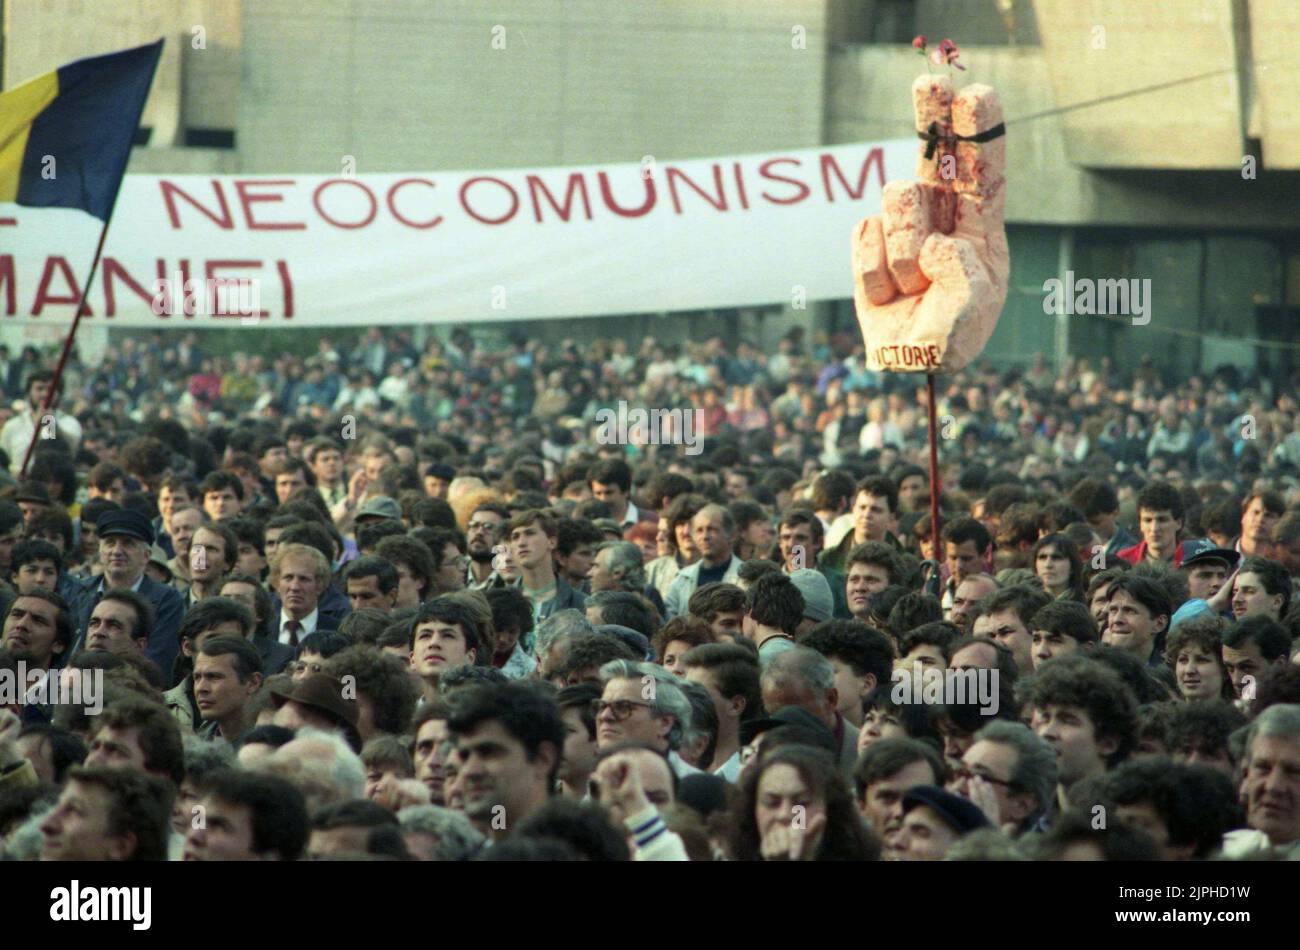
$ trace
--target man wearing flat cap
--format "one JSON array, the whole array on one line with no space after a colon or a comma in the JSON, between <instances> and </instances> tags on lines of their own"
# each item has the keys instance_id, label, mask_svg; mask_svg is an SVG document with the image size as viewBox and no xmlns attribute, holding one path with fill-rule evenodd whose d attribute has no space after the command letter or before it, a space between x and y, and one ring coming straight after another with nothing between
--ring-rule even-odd
<instances>
[{"instance_id":1,"label":"man wearing flat cap","mask_svg":"<svg viewBox=\"0 0 1300 950\"><path fill-rule=\"evenodd\" d=\"M970 801L932 785L918 785L906 791L903 796L904 819L895 844L896 852L900 860L933 861L942 860L955 842L969 832L991 826L983 812Z\"/></svg>"},{"instance_id":2,"label":"man wearing flat cap","mask_svg":"<svg viewBox=\"0 0 1300 950\"><path fill-rule=\"evenodd\" d=\"M90 616L104 593L114 589L132 590L144 597L152 604L155 612L155 624L144 652L168 677L179 649L178 632L184 609L181 595L174 589L150 579L145 573L154 540L153 528L148 518L139 512L127 508L103 513L96 522L100 558L104 571L102 577L91 577L83 588L78 612L77 639L70 656L83 647Z\"/></svg>"},{"instance_id":3,"label":"man wearing flat cap","mask_svg":"<svg viewBox=\"0 0 1300 950\"><path fill-rule=\"evenodd\" d=\"M1187 581L1188 597L1178 608L1170 619L1169 630L1186 620L1202 615L1217 613L1225 615L1230 613L1231 587L1229 580L1238 565L1240 558L1237 552L1230 549L1217 547L1213 541L1206 539L1189 539L1183 543L1183 555L1180 572Z\"/></svg>"}]
</instances>

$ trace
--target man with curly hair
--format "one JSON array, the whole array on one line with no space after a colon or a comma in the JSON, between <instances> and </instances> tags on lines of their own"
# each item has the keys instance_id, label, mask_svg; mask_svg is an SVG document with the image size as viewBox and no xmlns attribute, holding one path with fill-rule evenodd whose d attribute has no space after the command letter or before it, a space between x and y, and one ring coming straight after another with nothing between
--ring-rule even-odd
<instances>
[{"instance_id":1,"label":"man with curly hair","mask_svg":"<svg viewBox=\"0 0 1300 950\"><path fill-rule=\"evenodd\" d=\"M1114 671L1096 661L1080 654L1051 660L1043 664L1026 685L1021 704L1031 712L1033 730L1056 749L1058 758L1058 803L1064 811L1070 806L1069 793L1072 787L1085 779L1102 774L1125 760L1136 744L1136 702L1130 690Z\"/></svg>"},{"instance_id":2,"label":"man with curly hair","mask_svg":"<svg viewBox=\"0 0 1300 950\"><path fill-rule=\"evenodd\" d=\"M364 742L382 735L402 735L408 728L420 697L420 688L411 676L407 665L374 647L359 645L342 650L327 661L324 671L346 683L354 684L358 710L357 728Z\"/></svg>"}]
</instances>

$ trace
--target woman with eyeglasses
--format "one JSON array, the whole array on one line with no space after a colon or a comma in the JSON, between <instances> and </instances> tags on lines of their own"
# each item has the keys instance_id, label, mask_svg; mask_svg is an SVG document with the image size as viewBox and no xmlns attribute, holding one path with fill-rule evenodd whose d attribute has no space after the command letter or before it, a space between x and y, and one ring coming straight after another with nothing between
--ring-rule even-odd
<instances>
[{"instance_id":1,"label":"woman with eyeglasses","mask_svg":"<svg viewBox=\"0 0 1300 950\"><path fill-rule=\"evenodd\" d=\"M879 860L880 846L859 815L846 782L828 751L800 745L786 745L760 757L758 764L743 777L730 853L735 860L804 861Z\"/></svg>"}]
</instances>

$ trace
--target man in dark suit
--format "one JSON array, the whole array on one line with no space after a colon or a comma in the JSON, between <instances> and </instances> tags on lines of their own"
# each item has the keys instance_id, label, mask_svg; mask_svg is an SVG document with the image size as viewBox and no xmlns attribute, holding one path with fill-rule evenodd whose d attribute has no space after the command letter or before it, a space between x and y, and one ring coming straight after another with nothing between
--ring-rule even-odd
<instances>
[{"instance_id":1,"label":"man in dark suit","mask_svg":"<svg viewBox=\"0 0 1300 950\"><path fill-rule=\"evenodd\" d=\"M280 533L277 554L288 544L305 545L319 551L325 565L325 585L316 593L313 603L317 615L306 624L307 629L298 632L299 638L317 629L335 630L351 611L351 604L346 595L332 584L330 560L333 556L333 545L329 534L320 525L304 523L286 528ZM281 586L273 564L267 582L272 593L273 609L273 618L281 618L281 623L275 623L274 627L277 631L286 615ZM280 642L289 643L288 639L279 636Z\"/></svg>"},{"instance_id":2,"label":"man in dark suit","mask_svg":"<svg viewBox=\"0 0 1300 950\"><path fill-rule=\"evenodd\" d=\"M103 513L96 523L100 550L100 560L104 567L103 577L90 579L84 587L77 613L77 636L70 656L84 646L87 626L92 612L103 593L111 589L128 589L137 592L151 603L155 612L155 623L144 654L160 667L165 678L169 678L179 647L178 632L184 610L181 595L174 589L151 580L145 572L154 538L152 525L144 515L134 510L124 509Z\"/></svg>"},{"instance_id":3,"label":"man in dark suit","mask_svg":"<svg viewBox=\"0 0 1300 950\"><path fill-rule=\"evenodd\" d=\"M319 630L337 629L337 625L350 611L350 602L343 598L344 611L327 613L324 597L330 586L330 564L319 550L306 544L281 543L272 562L269 581L277 594L275 612L271 620L272 640L295 649L302 638Z\"/></svg>"},{"instance_id":4,"label":"man in dark suit","mask_svg":"<svg viewBox=\"0 0 1300 950\"><path fill-rule=\"evenodd\" d=\"M330 583L318 601L319 621L317 629L328 630L337 630L340 624L352 611L349 598ZM272 596L273 618L278 618L283 610L283 604L278 590Z\"/></svg>"},{"instance_id":5,"label":"man in dark suit","mask_svg":"<svg viewBox=\"0 0 1300 950\"><path fill-rule=\"evenodd\" d=\"M265 675L270 676L286 671L287 667L296 659L296 650L292 647L274 640L267 634L260 632L250 638L250 641L257 650L262 660Z\"/></svg>"}]
</instances>

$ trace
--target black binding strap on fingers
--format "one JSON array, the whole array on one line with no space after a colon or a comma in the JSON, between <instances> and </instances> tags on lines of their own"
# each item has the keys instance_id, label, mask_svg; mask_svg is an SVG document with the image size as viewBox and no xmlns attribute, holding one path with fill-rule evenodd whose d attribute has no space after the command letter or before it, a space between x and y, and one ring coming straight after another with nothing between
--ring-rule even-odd
<instances>
[{"instance_id":1,"label":"black binding strap on fingers","mask_svg":"<svg viewBox=\"0 0 1300 950\"><path fill-rule=\"evenodd\" d=\"M1005 134L1005 123L1000 123L984 131L971 136L964 136L953 134L941 134L937 122L931 122L927 130L917 132L918 138L925 140L927 144L925 155L926 160L933 158L939 142L954 143L958 141L981 143L991 141Z\"/></svg>"}]
</instances>

